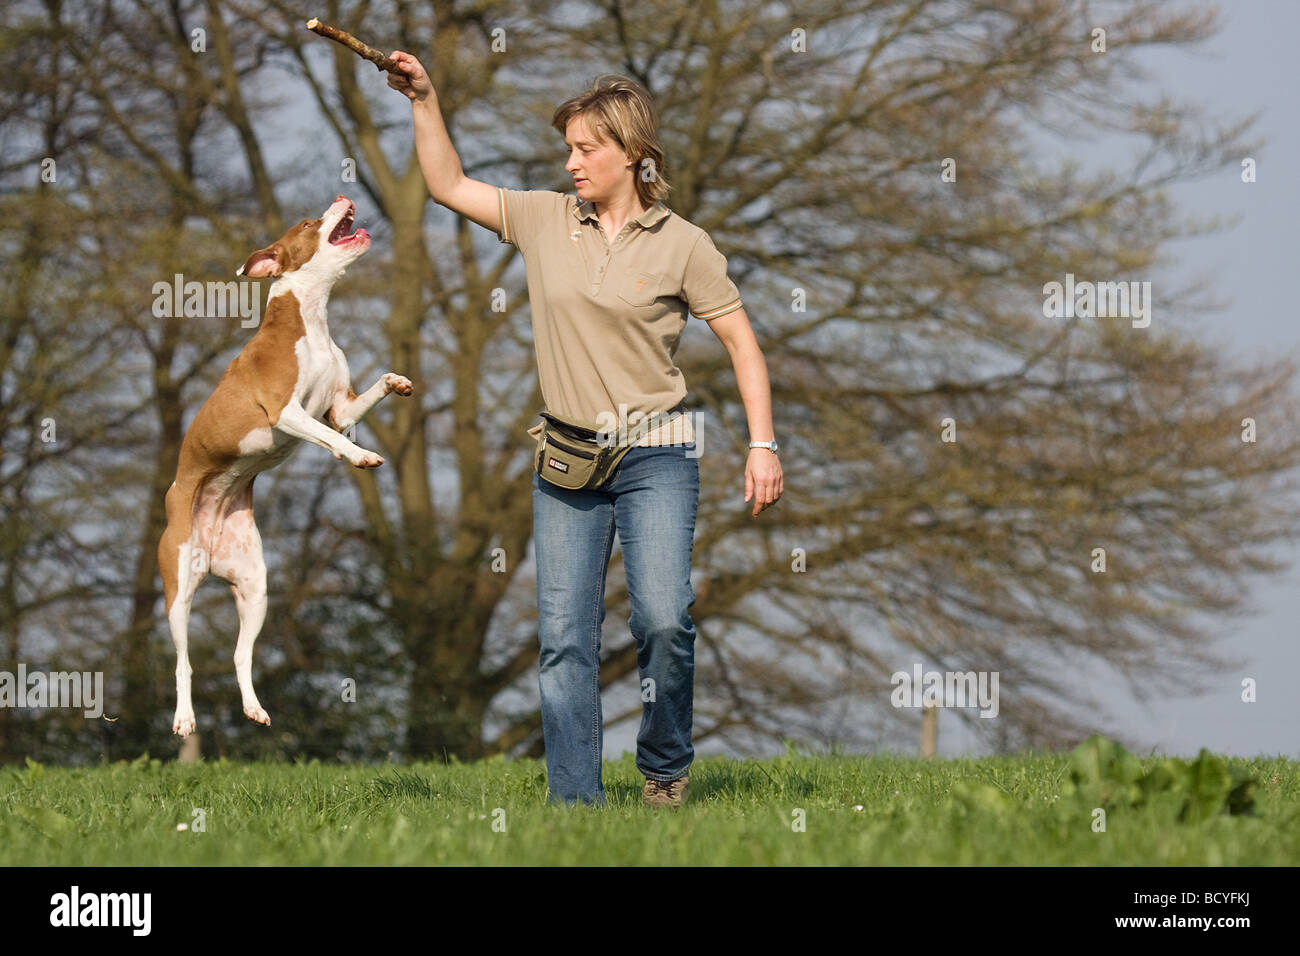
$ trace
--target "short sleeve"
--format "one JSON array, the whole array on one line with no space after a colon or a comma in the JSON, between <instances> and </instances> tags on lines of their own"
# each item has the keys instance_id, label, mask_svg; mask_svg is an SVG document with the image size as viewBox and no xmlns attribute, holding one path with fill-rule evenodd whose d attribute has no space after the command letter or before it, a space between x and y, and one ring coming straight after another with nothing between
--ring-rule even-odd
<instances>
[{"instance_id":1,"label":"short sleeve","mask_svg":"<svg viewBox=\"0 0 1300 956\"><path fill-rule=\"evenodd\" d=\"M686 264L682 285L682 297L686 302L691 313L702 320L709 321L741 308L742 304L738 289L727 273L727 259L716 247L707 233L702 233L692 248Z\"/></svg>"},{"instance_id":2,"label":"short sleeve","mask_svg":"<svg viewBox=\"0 0 1300 956\"><path fill-rule=\"evenodd\" d=\"M549 190L513 190L498 186L498 197L501 226L499 241L513 244L522 251L543 228L549 219L563 215L567 207L567 194Z\"/></svg>"}]
</instances>

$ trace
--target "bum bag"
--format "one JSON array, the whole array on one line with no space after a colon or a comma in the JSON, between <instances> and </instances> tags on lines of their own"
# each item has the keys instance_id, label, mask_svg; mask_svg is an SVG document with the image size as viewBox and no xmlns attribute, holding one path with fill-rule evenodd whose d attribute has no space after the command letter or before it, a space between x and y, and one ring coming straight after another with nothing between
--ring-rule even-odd
<instances>
[{"instance_id":1,"label":"bum bag","mask_svg":"<svg viewBox=\"0 0 1300 956\"><path fill-rule=\"evenodd\" d=\"M584 424L563 418L548 411L541 411L541 417L546 421L538 443L534 466L539 476L557 487L572 490L599 488L610 476L617 465L649 427L662 421L662 415L648 416L628 433L626 442L617 444L607 440L603 442L598 439L598 432Z\"/></svg>"}]
</instances>

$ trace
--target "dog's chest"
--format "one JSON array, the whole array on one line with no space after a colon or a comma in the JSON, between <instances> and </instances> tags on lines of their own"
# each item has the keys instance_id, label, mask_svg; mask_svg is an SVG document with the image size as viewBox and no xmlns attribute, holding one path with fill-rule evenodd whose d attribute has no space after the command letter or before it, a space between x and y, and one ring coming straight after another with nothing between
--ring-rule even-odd
<instances>
[{"instance_id":1,"label":"dog's chest","mask_svg":"<svg viewBox=\"0 0 1300 956\"><path fill-rule=\"evenodd\" d=\"M310 329L295 345L298 373L294 393L307 413L314 418L320 418L332 404L338 392L347 387L348 374L341 350L331 340L328 333Z\"/></svg>"}]
</instances>

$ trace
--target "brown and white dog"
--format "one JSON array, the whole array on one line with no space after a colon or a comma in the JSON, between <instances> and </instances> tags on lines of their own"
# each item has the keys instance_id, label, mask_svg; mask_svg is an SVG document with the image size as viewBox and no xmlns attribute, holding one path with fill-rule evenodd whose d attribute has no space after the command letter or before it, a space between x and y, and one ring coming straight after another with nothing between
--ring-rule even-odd
<instances>
[{"instance_id":1,"label":"brown and white dog","mask_svg":"<svg viewBox=\"0 0 1300 956\"><path fill-rule=\"evenodd\" d=\"M187 629L196 587L209 571L230 583L241 621L234 660L245 716L269 727L270 718L257 699L251 680L252 650L267 613L266 568L252 504L252 487L256 475L283 462L305 439L362 468L378 467L384 460L341 435L391 391L409 397L413 383L398 374L386 373L363 395L354 394L345 355L330 338L325 309L332 286L348 266L368 250L371 240L363 228L348 236L354 217L354 203L340 195L320 219L304 220L271 245L252 254L236 274L273 278L263 322L230 366L189 427L180 449L177 475L166 496L167 525L158 550L168 621L177 653L177 703L173 731L184 738L195 730Z\"/></svg>"}]
</instances>

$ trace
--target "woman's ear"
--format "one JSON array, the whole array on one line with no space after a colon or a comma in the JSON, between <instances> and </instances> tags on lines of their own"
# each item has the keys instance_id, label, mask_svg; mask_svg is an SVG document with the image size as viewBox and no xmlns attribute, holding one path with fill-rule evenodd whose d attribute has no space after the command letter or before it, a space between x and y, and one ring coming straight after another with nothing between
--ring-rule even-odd
<instances>
[{"instance_id":1,"label":"woman's ear","mask_svg":"<svg viewBox=\"0 0 1300 956\"><path fill-rule=\"evenodd\" d=\"M283 246L278 242L270 246L252 253L246 261L237 271L237 275L246 275L253 278L272 276L278 276L282 274L287 256Z\"/></svg>"}]
</instances>

